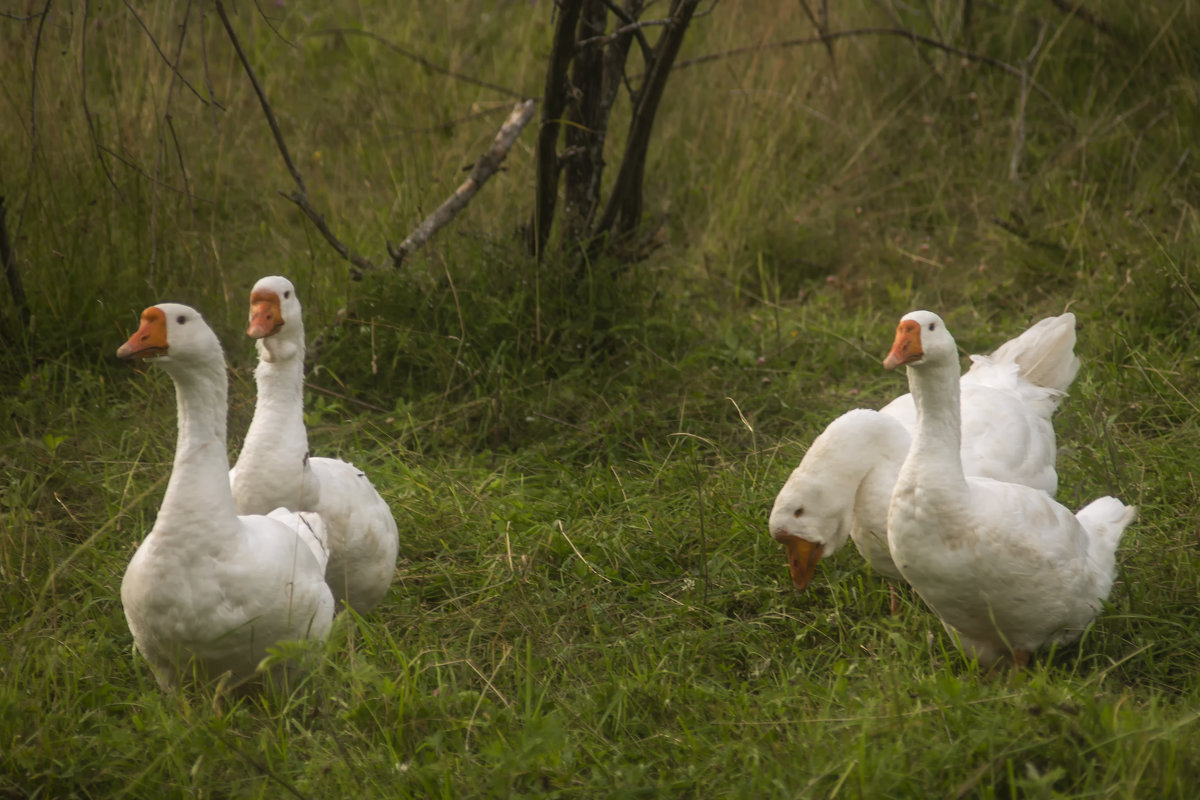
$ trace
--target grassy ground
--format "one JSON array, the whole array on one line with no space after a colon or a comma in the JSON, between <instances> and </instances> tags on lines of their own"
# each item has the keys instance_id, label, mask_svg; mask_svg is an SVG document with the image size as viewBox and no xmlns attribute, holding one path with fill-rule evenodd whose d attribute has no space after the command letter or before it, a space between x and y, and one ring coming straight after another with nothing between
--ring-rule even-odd
<instances>
[{"instance_id":1,"label":"grassy ground","mask_svg":"<svg viewBox=\"0 0 1200 800\"><path fill-rule=\"evenodd\" d=\"M145 31L124 5L54 6L37 49L36 104L29 105L39 21L2 19L0 183L34 318L26 336L4 299L0 453L0 797L563 796L588 797L1191 797L1200 778L1200 564L1195 476L1200 471L1196 153L1200 103L1200 5L1088 3L1115 35L1039 1L977 11L972 30L962 32L959 3L831 4L835 28L900 25L1026 69L1035 88L997 67L878 34L840 41L832 62L822 47L775 48L680 69L668 88L647 173L647 215L665 244L628 271L599 261L580 282L523 254L519 233L532 205L532 130L461 218L400 271L356 280L278 191L291 187L254 96L210 7L190 9L177 83L145 33L172 59L180 43L181 7L139 10ZM1057 419L1061 501L1073 506L1111 492L1142 509L1121 548L1112 600L1079 645L1040 657L1025 673L985 676L965 662L915 596L890 617L886 585L849 549L824 563L810 592L796 595L765 520L775 493L814 435L846 408L880 406L905 386L878 366L900 315L917 306L942 312L965 352L986 351L1047 313L1076 312L1083 370ZM123 567L156 514L174 451L173 389L163 373L132 370L112 357L144 306L167 298L197 305L220 333L231 363L231 451L253 412L252 346L240 333L249 285L270 272L292 276L306 305L310 334L325 333L308 401L312 448L362 465L395 510L403 540L395 583L383 606L364 619L342 619L307 678L291 690L217 705L205 688L164 696L134 654L118 598ZM548 3L480 3L474 14L285 2L269 7L276 33L245 3L233 15L316 203L344 238L377 257L450 192L511 108L512 97L423 68L375 40L331 28L363 28L456 71L536 97L552 24ZM681 58L812 34L798 4L722 4L697 22ZM108 173L102 168L80 100L84 95Z\"/></svg>"}]
</instances>

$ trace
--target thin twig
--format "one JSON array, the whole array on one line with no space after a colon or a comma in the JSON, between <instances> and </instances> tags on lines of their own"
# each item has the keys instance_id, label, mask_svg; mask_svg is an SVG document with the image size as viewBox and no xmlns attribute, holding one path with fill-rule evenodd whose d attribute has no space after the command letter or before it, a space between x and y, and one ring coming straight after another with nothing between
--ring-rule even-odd
<instances>
[{"instance_id":1,"label":"thin twig","mask_svg":"<svg viewBox=\"0 0 1200 800\"><path fill-rule=\"evenodd\" d=\"M806 15L815 29L822 35L828 34L828 13L827 2L822 0L820 7L821 14L819 15L813 11L806 0L799 0L801 6ZM832 66L836 66L832 42L826 40L825 47Z\"/></svg>"},{"instance_id":2,"label":"thin twig","mask_svg":"<svg viewBox=\"0 0 1200 800\"><path fill-rule=\"evenodd\" d=\"M185 194L185 191L168 183L160 181L155 177L148 173L132 160L106 146L101 145L99 149L104 153L110 156L153 184L160 187L179 194ZM209 199L198 197L194 199L198 199L212 206L213 201Z\"/></svg>"},{"instance_id":3,"label":"thin twig","mask_svg":"<svg viewBox=\"0 0 1200 800\"><path fill-rule=\"evenodd\" d=\"M20 273L17 267L11 243L8 234L6 221L7 211L3 196L0 196L0 257L13 300L19 314L23 326L28 329L30 314Z\"/></svg>"},{"instance_id":4,"label":"thin twig","mask_svg":"<svg viewBox=\"0 0 1200 800\"><path fill-rule=\"evenodd\" d=\"M331 230L323 217L310 203L302 175L292 160L282 133L266 95L232 26L221 0L216 0L215 7L228 36L258 97L282 158L297 187L296 191L280 194L294 203L302 210L327 241L345 260L349 261L361 270L373 269L374 265L367 259L349 248Z\"/></svg>"},{"instance_id":5,"label":"thin twig","mask_svg":"<svg viewBox=\"0 0 1200 800\"><path fill-rule=\"evenodd\" d=\"M88 20L90 9L90 2L85 0L83 12L83 24L81 28L80 50L81 84L81 94L82 106L89 132L90 137L97 154L97 158L107 179L117 193L122 202L127 202L124 194L115 181L103 156L103 151L95 127L94 120L89 108L87 96L87 78L86 43L89 26Z\"/></svg>"},{"instance_id":6,"label":"thin twig","mask_svg":"<svg viewBox=\"0 0 1200 800\"><path fill-rule=\"evenodd\" d=\"M608 44L632 32L641 30L647 27L670 25L675 21L671 18L639 21L619 27L610 34L600 35L577 41L575 45L577 49L594 46Z\"/></svg>"},{"instance_id":7,"label":"thin twig","mask_svg":"<svg viewBox=\"0 0 1200 800\"><path fill-rule=\"evenodd\" d=\"M1009 173L1009 181L1017 181L1019 174L1020 162L1026 138L1026 111L1029 86L1031 81L1030 72L1034 61L1042 45L1047 27L1044 23L1039 28L1037 40L1026 58L1022 61L1020 91L1017 112L1014 124L1015 128L1013 150L1010 158Z\"/></svg>"},{"instance_id":8,"label":"thin twig","mask_svg":"<svg viewBox=\"0 0 1200 800\"><path fill-rule=\"evenodd\" d=\"M171 134L184 178L185 188L189 195L189 203L194 215L195 207L190 198L190 192L181 153L171 120L171 107L176 80L169 80L163 108L163 119L165 126ZM151 250L149 266L149 283L152 288L155 284L157 259L159 194L156 190L152 194L151 217ZM196 93L179 72L178 67L182 54L192 2L188 0L180 29L174 62L166 61L175 76ZM155 161L155 177L161 181L166 159L167 144L161 126L158 132L159 149ZM165 57L154 38L138 17L139 22L161 56ZM124 0L126 6L137 19L137 14L128 4L128 0Z\"/></svg>"},{"instance_id":9,"label":"thin twig","mask_svg":"<svg viewBox=\"0 0 1200 800\"><path fill-rule=\"evenodd\" d=\"M383 413L390 413L388 409L382 407L327 388L304 380L304 387L323 394L358 405L371 410Z\"/></svg>"},{"instance_id":10,"label":"thin twig","mask_svg":"<svg viewBox=\"0 0 1200 800\"><path fill-rule=\"evenodd\" d=\"M373 32L351 28L332 28L310 32L305 36L356 35L375 40L389 49L419 64L427 69L470 84L500 92L514 98L521 99L526 96L518 91L462 74L436 64L423 56L408 50Z\"/></svg>"},{"instance_id":11,"label":"thin twig","mask_svg":"<svg viewBox=\"0 0 1200 800\"><path fill-rule=\"evenodd\" d=\"M143 21L136 11L130 4L128 0L123 0L123 4L132 15L150 41L160 57L172 70L175 75L203 104L208 105L209 101L185 78L178 68L179 60L178 56L174 62L170 61L162 50L153 34ZM224 110L218 103L217 108ZM185 29L186 27L186 13L185 15ZM190 12L190 2L188 6Z\"/></svg>"},{"instance_id":12,"label":"thin twig","mask_svg":"<svg viewBox=\"0 0 1200 800\"><path fill-rule=\"evenodd\" d=\"M263 10L259 0L254 0L255 7L261 17L265 23L275 35L292 49L299 49L296 44L282 35L282 34Z\"/></svg>"},{"instance_id":13,"label":"thin twig","mask_svg":"<svg viewBox=\"0 0 1200 800\"><path fill-rule=\"evenodd\" d=\"M201 52L205 87L210 103L209 107L211 111L212 122L215 134L219 133L217 110L219 104L216 103L207 53L206 29L204 8L201 7L200 34Z\"/></svg>"},{"instance_id":14,"label":"thin twig","mask_svg":"<svg viewBox=\"0 0 1200 800\"><path fill-rule=\"evenodd\" d=\"M628 26L636 23L636 14L641 13L641 3L631 4L631 8L627 10L619 7L611 0L603 0L605 5L614 15ZM631 31L637 40L644 59L648 62L653 58L653 48L640 28L634 27Z\"/></svg>"},{"instance_id":15,"label":"thin twig","mask_svg":"<svg viewBox=\"0 0 1200 800\"><path fill-rule=\"evenodd\" d=\"M534 100L528 99L517 104L495 137L491 148L477 160L467 180L436 210L431 214L396 248L389 247L393 267L401 266L406 256L423 245L442 227L451 221L467 204L483 184L497 171L521 132L533 117L536 104Z\"/></svg>"},{"instance_id":16,"label":"thin twig","mask_svg":"<svg viewBox=\"0 0 1200 800\"><path fill-rule=\"evenodd\" d=\"M1105 20L1081 5L1083 0L1050 0L1051 3L1064 13L1070 16L1074 16L1105 34L1110 36L1119 41L1123 41L1117 30Z\"/></svg>"},{"instance_id":17,"label":"thin twig","mask_svg":"<svg viewBox=\"0 0 1200 800\"><path fill-rule=\"evenodd\" d=\"M760 45L737 48L681 61L674 65L675 70L696 66L725 58L754 54L766 49L804 46L860 36L896 36L959 56L968 60L994 67L1017 77L1021 77L1021 69L993 57L959 48L903 28L869 27L827 33L819 36L788 40ZM1047 89L1032 80L1030 86L1049 100L1061 111L1061 107Z\"/></svg>"},{"instance_id":18,"label":"thin twig","mask_svg":"<svg viewBox=\"0 0 1200 800\"><path fill-rule=\"evenodd\" d=\"M37 82L40 48L45 22L48 17L52 0L47 0L41 12L34 43L30 93L30 144L25 187L13 232L13 241L19 241L24 217L33 183L33 177L38 140L37 109Z\"/></svg>"}]
</instances>

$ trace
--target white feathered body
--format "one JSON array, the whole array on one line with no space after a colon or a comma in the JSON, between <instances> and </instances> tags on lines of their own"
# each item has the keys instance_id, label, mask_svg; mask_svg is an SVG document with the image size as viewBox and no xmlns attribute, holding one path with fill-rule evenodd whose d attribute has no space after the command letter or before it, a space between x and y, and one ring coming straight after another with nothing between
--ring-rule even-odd
<instances>
[{"instance_id":1,"label":"white feathered body","mask_svg":"<svg viewBox=\"0 0 1200 800\"><path fill-rule=\"evenodd\" d=\"M128 564L121 586L122 605L137 649L148 660L161 687L171 689L194 671L203 679L214 679L227 672L226 685L232 687L252 677L271 646L289 640L326 637L333 615L333 597L323 579L328 555L323 523L318 516L276 509L267 516L237 516L227 476L228 462L225 449L226 375L220 345L199 316L187 317L186 334L177 330L169 356L158 361L175 381L178 413L178 439L172 472L156 521ZM185 319L186 307L161 304L171 319Z\"/></svg>"},{"instance_id":2,"label":"white feathered body","mask_svg":"<svg viewBox=\"0 0 1200 800\"><path fill-rule=\"evenodd\" d=\"M399 544L397 524L387 504L364 473L346 461L310 456L303 412L303 329L297 304L279 334L257 341L260 359L255 375L258 391L254 415L237 462L228 475L239 513L258 513L277 506L319 514L324 522L330 553L325 577L339 604L348 604L362 615L376 606L386 594L394 573Z\"/></svg>"},{"instance_id":3,"label":"white feathered body","mask_svg":"<svg viewBox=\"0 0 1200 800\"><path fill-rule=\"evenodd\" d=\"M911 393L905 393L877 412L856 408L833 421L815 441L777 496L770 523L771 529L822 542L825 556L837 551L849 536L872 569L893 580L902 578L890 554L887 531L887 512L895 482L916 428L916 408ZM972 367L961 379L962 436L961 456L965 474L1019 483L1052 494L1057 489L1056 440L1051 418L1080 366L1074 353L1075 317L1070 313L1042 320L988 356L972 355ZM795 519L792 510L804 506L804 516Z\"/></svg>"},{"instance_id":4,"label":"white feathered body","mask_svg":"<svg viewBox=\"0 0 1200 800\"><path fill-rule=\"evenodd\" d=\"M929 346L922 362L909 366L909 381L919 412L916 434L896 482L888 514L889 542L895 566L972 656L989 665L1011 651L1031 652L1044 646L1074 640L1097 614L1112 585L1115 568L1115 550L1125 527L1135 518L1136 510L1109 496L1098 499L1075 515L1042 491L1029 486L964 475L960 438L957 355L941 321L927 312L913 312L927 341L942 337L950 342Z\"/></svg>"}]
</instances>

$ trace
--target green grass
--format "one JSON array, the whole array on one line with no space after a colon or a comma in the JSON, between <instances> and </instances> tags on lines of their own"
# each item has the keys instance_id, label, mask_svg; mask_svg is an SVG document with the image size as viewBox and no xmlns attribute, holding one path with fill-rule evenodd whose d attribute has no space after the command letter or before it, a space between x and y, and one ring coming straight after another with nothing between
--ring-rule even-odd
<instances>
[{"instance_id":1,"label":"green grass","mask_svg":"<svg viewBox=\"0 0 1200 800\"><path fill-rule=\"evenodd\" d=\"M400 270L357 280L279 191L292 188L251 89L211 8L192 7L179 69L202 94L209 83L224 110L214 111L177 83L124 5L52 6L38 60L38 146L30 162L30 79L37 23L0 19L0 174L34 322L21 334L8 296L0 304L0 482L0 797L800 797L1191 797L1200 778L1200 428L1197 124L1200 120L1200 5L1088 3L1120 39L1038 2L978 11L969 40L958 33L960 3L831 5L835 28L901 25L1019 65L1037 42L1036 16L1049 26L1029 69L1053 100L1031 91L1016 179L1010 177L1021 84L1012 75L889 36L842 40L832 67L823 48L776 48L680 70L667 88L647 169L646 214L666 243L630 269L600 259L575 281L555 256L538 266L525 255L519 233L532 207L532 129L458 220ZM941 312L966 352L984 352L1047 313L1076 312L1083 369L1058 417L1060 500L1072 507L1109 492L1141 508L1118 553L1119 577L1107 607L1079 644L1038 658L1025 673L986 675L965 662L915 595L890 617L887 586L849 549L824 562L810 591L796 595L765 520L777 489L823 425L851 406L879 407L905 386L878 366L900 315L917 306ZM219 704L205 687L165 696L134 653L118 596L124 566L155 517L174 452L173 386L161 372L132 370L112 357L145 306L167 298L197 305L219 331L231 364L230 450L235 453L253 411L252 347L241 333L248 287L270 272L295 279L312 336L325 334L307 402L312 449L363 466L395 511L403 539L396 580L383 606L363 619L343 618L297 686ZM475 12L267 3L277 35L247 3L233 16L316 204L344 239L377 258L457 186L511 107L511 97L422 68L372 39L320 30L361 27L452 69L536 97L552 28L548 3L480 3ZM697 21L680 58L812 34L798 5L722 5ZM181 7L138 11L166 54L176 53ZM117 192L99 165L81 109L82 75L99 140L142 172L106 156Z\"/></svg>"}]
</instances>

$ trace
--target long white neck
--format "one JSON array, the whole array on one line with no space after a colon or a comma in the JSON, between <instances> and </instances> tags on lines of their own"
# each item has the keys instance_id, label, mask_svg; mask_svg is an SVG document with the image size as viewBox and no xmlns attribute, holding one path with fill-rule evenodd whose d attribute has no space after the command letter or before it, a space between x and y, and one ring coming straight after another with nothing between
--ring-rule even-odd
<instances>
[{"instance_id":1,"label":"long white neck","mask_svg":"<svg viewBox=\"0 0 1200 800\"><path fill-rule=\"evenodd\" d=\"M853 525L877 529L885 528L888 503L897 474L908 450L910 438L903 425L892 417L873 410L857 409L846 413L834 420L817 438L790 478L773 513L781 515L778 521L772 520L772 527L784 527L792 511L788 485L818 486L822 489L824 514L843 518L825 545L826 554L832 554L845 543Z\"/></svg>"},{"instance_id":2,"label":"long white neck","mask_svg":"<svg viewBox=\"0 0 1200 800\"><path fill-rule=\"evenodd\" d=\"M857 409L846 413L834 420L815 441L799 466L807 472L819 472L846 486L857 487L868 474L882 462L892 462L898 467L907 453L909 438L902 425L892 417L868 409Z\"/></svg>"},{"instance_id":3,"label":"long white neck","mask_svg":"<svg viewBox=\"0 0 1200 800\"><path fill-rule=\"evenodd\" d=\"M910 465L936 465L939 484L967 490L962 466L961 447L960 368L956 357L944 361L927 363L907 369L910 390L913 396L917 414L916 429L906 467Z\"/></svg>"},{"instance_id":4,"label":"long white neck","mask_svg":"<svg viewBox=\"0 0 1200 800\"><path fill-rule=\"evenodd\" d=\"M227 380L223 357L185 368L177 364L163 364L176 385L178 437L172 471L154 528L155 533L160 535L185 534L190 537L201 531L216 536L232 534L236 513L228 479L228 459L226 451Z\"/></svg>"},{"instance_id":5,"label":"long white neck","mask_svg":"<svg viewBox=\"0 0 1200 800\"><path fill-rule=\"evenodd\" d=\"M303 413L303 350L298 353L290 353L285 357L261 358L255 372L257 396L254 414L245 439L239 463L299 465L308 450L307 435Z\"/></svg>"},{"instance_id":6,"label":"long white neck","mask_svg":"<svg viewBox=\"0 0 1200 800\"><path fill-rule=\"evenodd\" d=\"M231 476L235 501L241 513L264 514L281 505L293 510L310 510L319 502L319 484L314 480L308 459L308 443L303 411L303 335L301 330L298 340L278 336L258 341L260 360L256 370L257 397L255 409L236 467Z\"/></svg>"}]
</instances>

